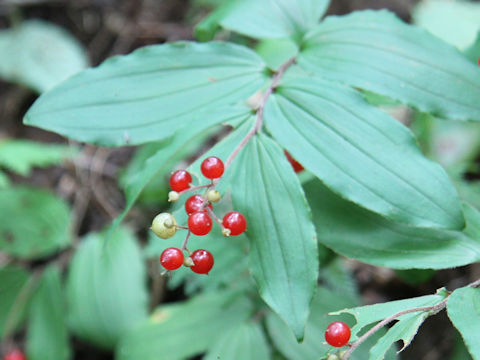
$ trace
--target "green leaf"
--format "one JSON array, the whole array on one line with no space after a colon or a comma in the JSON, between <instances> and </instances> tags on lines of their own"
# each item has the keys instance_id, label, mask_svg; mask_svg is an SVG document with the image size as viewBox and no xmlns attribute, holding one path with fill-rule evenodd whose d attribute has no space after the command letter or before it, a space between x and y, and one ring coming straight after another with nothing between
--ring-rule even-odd
<instances>
[{"instance_id":1,"label":"green leaf","mask_svg":"<svg viewBox=\"0 0 480 360\"><path fill-rule=\"evenodd\" d=\"M474 360L480 359L480 343L478 340L478 335L480 332L480 288L465 287L455 290L451 295L447 304L448 315L450 319L462 336L467 347Z\"/></svg>"},{"instance_id":2,"label":"green leaf","mask_svg":"<svg viewBox=\"0 0 480 360\"><path fill-rule=\"evenodd\" d=\"M30 307L26 349L29 360L67 360L70 356L70 352L68 334L65 317L64 301L60 276L60 272L55 267L49 267L43 274L41 281L33 298Z\"/></svg>"},{"instance_id":3,"label":"green leaf","mask_svg":"<svg viewBox=\"0 0 480 360\"><path fill-rule=\"evenodd\" d=\"M251 139L232 164L233 170L232 196L234 208L246 215L247 225L246 234L250 242L249 266L256 281L263 300L286 321L298 339L302 339L305 325L309 312L309 306L315 290L318 273L318 252L314 227L311 221L311 215L298 179L280 147L265 135L259 135Z\"/></svg>"},{"instance_id":4,"label":"green leaf","mask_svg":"<svg viewBox=\"0 0 480 360\"><path fill-rule=\"evenodd\" d=\"M287 38L285 39L267 39L260 41L257 45L255 49L258 54L264 59L268 66L272 69L278 69L280 66L291 58L297 55L298 51L299 51L298 46L293 40Z\"/></svg>"},{"instance_id":5,"label":"green leaf","mask_svg":"<svg viewBox=\"0 0 480 360\"><path fill-rule=\"evenodd\" d=\"M220 359L237 360L267 360L271 359L269 346L262 328L258 323L250 322L246 322L234 327L222 334L212 346L203 360L216 360Z\"/></svg>"},{"instance_id":6,"label":"green leaf","mask_svg":"<svg viewBox=\"0 0 480 360\"><path fill-rule=\"evenodd\" d=\"M232 31L258 39L273 38L281 38L292 37L297 40L300 40L303 34L315 26L326 11L330 1L328 0L266 0L262 1L252 0L242 0L229 3L225 5L228 9L218 21L222 27Z\"/></svg>"},{"instance_id":7,"label":"green leaf","mask_svg":"<svg viewBox=\"0 0 480 360\"><path fill-rule=\"evenodd\" d=\"M352 334L351 343L360 337L362 330L368 329L372 325L402 311L413 309L433 306L438 304L449 295L444 289L440 289L437 294L377 304L347 309L331 313L331 315L350 314L354 316L357 322L351 329ZM396 323L390 328L384 336L379 339L375 346L370 349L370 355L369 360L383 360L386 353L395 342L402 339L404 343L402 350L409 345L422 323L431 313L424 311L419 311L402 315L396 318Z\"/></svg>"},{"instance_id":8,"label":"green leaf","mask_svg":"<svg viewBox=\"0 0 480 360\"><path fill-rule=\"evenodd\" d=\"M218 338L232 327L236 327L239 323L243 323L251 313L251 306L246 298L230 292L216 292L194 297L188 301L161 306L152 314L148 320L125 336L117 349L116 359L121 360L156 359L168 354L168 360L182 360L188 357L207 351Z\"/></svg>"},{"instance_id":9,"label":"green leaf","mask_svg":"<svg viewBox=\"0 0 480 360\"><path fill-rule=\"evenodd\" d=\"M472 360L471 356L470 356L466 347L461 337L458 335L455 340L454 349L452 354L449 358L449 360Z\"/></svg>"},{"instance_id":10,"label":"green leaf","mask_svg":"<svg viewBox=\"0 0 480 360\"><path fill-rule=\"evenodd\" d=\"M312 208L314 221L318 232L319 241L339 253L374 265L391 267L397 269L422 268L440 269L454 267L472 263L480 260L480 236L475 237L461 232L416 228L388 221L380 216L362 208L337 196L318 181L313 181L304 186L307 197ZM474 224L479 224L479 215L476 210L465 207L468 229Z\"/></svg>"},{"instance_id":11,"label":"green leaf","mask_svg":"<svg viewBox=\"0 0 480 360\"><path fill-rule=\"evenodd\" d=\"M274 344L283 355L289 360L313 360L324 359L329 352L334 352L333 348L324 342L324 333L329 323L335 320L340 320L351 324L351 318L347 315L341 315L337 317L326 316L329 312L356 305L356 302L350 297L346 296L341 292L332 291L322 287L319 287L312 303L311 312L305 332L305 338L302 343L298 343L292 334L288 331L288 327L279 317L272 313L268 314L266 323L269 334ZM384 332L380 331L378 335L369 339L363 344L352 355L350 359L355 360L368 360L368 350ZM385 359L388 360L396 359L395 352L393 349L387 353Z\"/></svg>"},{"instance_id":12,"label":"green leaf","mask_svg":"<svg viewBox=\"0 0 480 360\"><path fill-rule=\"evenodd\" d=\"M196 127L190 126L183 127L166 143L153 155L146 161L143 168L130 178L125 190L125 194L127 202L121 215L116 219L111 229L112 234L130 210L141 193L155 176L163 178L167 174L173 170L173 166L179 155L183 155L185 149L189 149L192 142L195 143L195 138L210 128L222 122L232 122L244 120L251 116L250 108L244 106L226 106L218 109L214 111Z\"/></svg>"},{"instance_id":13,"label":"green leaf","mask_svg":"<svg viewBox=\"0 0 480 360\"><path fill-rule=\"evenodd\" d=\"M24 259L31 259L42 258L69 246L71 242L70 226L71 214L69 207L62 199L46 191L32 188L18 187L0 190L0 217L9 220L0 222L0 250L5 252L12 256Z\"/></svg>"},{"instance_id":14,"label":"green leaf","mask_svg":"<svg viewBox=\"0 0 480 360\"><path fill-rule=\"evenodd\" d=\"M464 221L457 195L444 170L438 165L425 158L417 147L414 137L408 129L382 111L370 105L355 91L344 86L318 78L294 78L284 82L269 100L265 109L265 121L268 129L284 148L306 168L320 178L328 187L341 196L397 222L424 227L439 227L453 229L463 229Z\"/></svg>"},{"instance_id":15,"label":"green leaf","mask_svg":"<svg viewBox=\"0 0 480 360\"><path fill-rule=\"evenodd\" d=\"M131 145L167 139L183 126L199 127L211 111L222 106L245 100L263 85L266 76L265 65L259 56L247 48L227 43L213 42L205 44L191 42L174 43L144 47L128 55L111 58L98 67L84 71L39 98L25 115L24 123L30 125L53 131L77 140L107 146Z\"/></svg>"},{"instance_id":16,"label":"green leaf","mask_svg":"<svg viewBox=\"0 0 480 360\"><path fill-rule=\"evenodd\" d=\"M69 309L68 319L71 329L78 337L89 341L98 346L109 349L114 348L120 337L143 321L147 316L148 296L146 286L146 278L145 267L140 250L132 233L126 229L121 228L116 233L112 241L106 242L104 233L98 234L90 234L81 244L74 256L70 268L67 284L67 297Z\"/></svg>"},{"instance_id":17,"label":"green leaf","mask_svg":"<svg viewBox=\"0 0 480 360\"><path fill-rule=\"evenodd\" d=\"M414 9L412 13L413 21L418 25L426 29L431 33L443 40L463 50L474 41L477 33L480 29L480 23L478 20L480 17L480 5L471 2L463 1L427 0L429 1L420 1Z\"/></svg>"},{"instance_id":18,"label":"green leaf","mask_svg":"<svg viewBox=\"0 0 480 360\"><path fill-rule=\"evenodd\" d=\"M306 36L299 59L299 64L306 69L317 73L324 78L338 81L396 99L421 111L447 118L459 120L480 120L480 70L451 45L446 44L423 29L405 24L392 14L386 11L369 11L356 12L342 17L333 16L329 17Z\"/></svg>"},{"instance_id":19,"label":"green leaf","mask_svg":"<svg viewBox=\"0 0 480 360\"><path fill-rule=\"evenodd\" d=\"M17 27L11 29L0 31L0 51L2 55L0 61L0 76L7 80L24 84L39 92L48 90L72 75L84 69L88 64L86 52L80 43L65 30L57 26L43 21L33 20L24 22Z\"/></svg>"},{"instance_id":20,"label":"green leaf","mask_svg":"<svg viewBox=\"0 0 480 360\"><path fill-rule=\"evenodd\" d=\"M31 295L34 283L31 279L30 274L24 269L18 266L12 265L0 268L0 334L2 339L5 337L18 326L23 319L26 306Z\"/></svg>"},{"instance_id":21,"label":"green leaf","mask_svg":"<svg viewBox=\"0 0 480 360\"><path fill-rule=\"evenodd\" d=\"M0 166L23 176L29 176L34 167L46 167L58 164L64 160L73 156L75 153L74 149L68 146L49 144L45 144L33 141L23 140L13 140L9 139L0 141Z\"/></svg>"},{"instance_id":22,"label":"green leaf","mask_svg":"<svg viewBox=\"0 0 480 360\"><path fill-rule=\"evenodd\" d=\"M471 46L464 51L464 53L471 62L475 64L478 64L478 60L480 57L480 31L479 31L475 40L471 45Z\"/></svg>"}]
</instances>

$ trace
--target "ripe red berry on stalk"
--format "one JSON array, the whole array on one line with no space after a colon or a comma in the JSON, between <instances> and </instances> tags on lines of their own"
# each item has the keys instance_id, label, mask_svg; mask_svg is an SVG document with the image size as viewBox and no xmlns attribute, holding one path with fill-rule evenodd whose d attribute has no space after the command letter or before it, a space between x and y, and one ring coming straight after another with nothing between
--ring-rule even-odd
<instances>
[{"instance_id":1,"label":"ripe red berry on stalk","mask_svg":"<svg viewBox=\"0 0 480 360\"><path fill-rule=\"evenodd\" d=\"M325 338L328 344L335 347L342 347L346 345L350 339L351 333L349 326L345 323L340 321L335 321L328 326L325 334Z\"/></svg>"},{"instance_id":2,"label":"ripe red berry on stalk","mask_svg":"<svg viewBox=\"0 0 480 360\"><path fill-rule=\"evenodd\" d=\"M205 200L202 196L197 194L190 197L189 197L185 203L185 209L187 214L190 215L194 213L195 212L199 212L202 207ZM212 205L210 204L207 206L211 209L213 209ZM203 210L206 211L206 209Z\"/></svg>"},{"instance_id":3,"label":"ripe red berry on stalk","mask_svg":"<svg viewBox=\"0 0 480 360\"><path fill-rule=\"evenodd\" d=\"M183 253L180 249L171 247L172 248L168 248L163 251L160 257L160 262L163 267L168 270L175 270L181 267L182 266L184 261L184 257Z\"/></svg>"},{"instance_id":4,"label":"ripe red berry on stalk","mask_svg":"<svg viewBox=\"0 0 480 360\"><path fill-rule=\"evenodd\" d=\"M297 161L293 158L289 152L285 150L284 152L288 160L292 166L295 172L298 173L304 170L304 167Z\"/></svg>"},{"instance_id":5,"label":"ripe red berry on stalk","mask_svg":"<svg viewBox=\"0 0 480 360\"><path fill-rule=\"evenodd\" d=\"M180 192L189 188L189 186L192 181L192 177L190 173L184 170L178 170L174 172L173 172L171 176L170 177L170 186L173 191Z\"/></svg>"},{"instance_id":6,"label":"ripe red berry on stalk","mask_svg":"<svg viewBox=\"0 0 480 360\"><path fill-rule=\"evenodd\" d=\"M188 227L191 232L196 235L201 236L208 234L211 230L213 224L211 219L207 213L203 211L199 212L196 212L190 215L188 219Z\"/></svg>"},{"instance_id":7,"label":"ripe red berry on stalk","mask_svg":"<svg viewBox=\"0 0 480 360\"><path fill-rule=\"evenodd\" d=\"M199 249L192 253L191 257L194 263L195 264L189 268L196 273L201 274L208 274L212 268L214 264L214 259L212 254L208 250Z\"/></svg>"},{"instance_id":8,"label":"ripe red berry on stalk","mask_svg":"<svg viewBox=\"0 0 480 360\"><path fill-rule=\"evenodd\" d=\"M217 157L213 156L207 158L202 162L201 167L201 171L204 176L209 179L214 179L219 178L223 175L224 171L224 165L222 161L222 160Z\"/></svg>"},{"instance_id":9,"label":"ripe red berry on stalk","mask_svg":"<svg viewBox=\"0 0 480 360\"><path fill-rule=\"evenodd\" d=\"M17 349L9 351L4 357L3 360L26 360L26 358L22 351Z\"/></svg>"},{"instance_id":10,"label":"ripe red berry on stalk","mask_svg":"<svg viewBox=\"0 0 480 360\"><path fill-rule=\"evenodd\" d=\"M242 234L246 229L247 223L245 217L239 212L229 212L224 216L223 221L222 223L224 227L230 230L230 235L236 236Z\"/></svg>"}]
</instances>

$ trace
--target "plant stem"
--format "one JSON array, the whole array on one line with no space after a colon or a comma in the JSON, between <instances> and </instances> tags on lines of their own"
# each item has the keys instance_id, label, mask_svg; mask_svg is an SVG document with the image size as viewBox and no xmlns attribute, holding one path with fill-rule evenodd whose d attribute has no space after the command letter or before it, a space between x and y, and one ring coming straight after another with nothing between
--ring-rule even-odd
<instances>
[{"instance_id":1,"label":"plant stem","mask_svg":"<svg viewBox=\"0 0 480 360\"><path fill-rule=\"evenodd\" d=\"M203 185L193 186L178 193L179 195L183 195L182 194L194 191L205 188L211 187L213 185L211 184L205 184L207 185Z\"/></svg>"},{"instance_id":2,"label":"plant stem","mask_svg":"<svg viewBox=\"0 0 480 360\"><path fill-rule=\"evenodd\" d=\"M189 230L183 243L181 249L182 251L185 250L190 253L187 248L188 242L191 232L190 230Z\"/></svg>"},{"instance_id":3,"label":"plant stem","mask_svg":"<svg viewBox=\"0 0 480 360\"><path fill-rule=\"evenodd\" d=\"M252 128L234 150L227 160L225 164L225 170L229 167L233 160L248 142L261 128L263 123L263 119L264 109L268 100L270 96L275 90L286 71L292 65L296 62L296 56L283 63L275 74L269 87L263 95L259 105L256 111L256 122Z\"/></svg>"},{"instance_id":4,"label":"plant stem","mask_svg":"<svg viewBox=\"0 0 480 360\"><path fill-rule=\"evenodd\" d=\"M222 220L219 219L213 211L214 210L210 209L207 205L206 209L213 219L220 225L223 230L224 228L222 221Z\"/></svg>"}]
</instances>

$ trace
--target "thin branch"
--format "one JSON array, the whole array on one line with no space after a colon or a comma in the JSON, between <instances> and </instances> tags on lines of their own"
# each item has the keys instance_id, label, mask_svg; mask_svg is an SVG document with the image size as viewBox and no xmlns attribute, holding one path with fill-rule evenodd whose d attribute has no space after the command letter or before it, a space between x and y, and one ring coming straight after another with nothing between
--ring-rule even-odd
<instances>
[{"instance_id":1,"label":"thin branch","mask_svg":"<svg viewBox=\"0 0 480 360\"><path fill-rule=\"evenodd\" d=\"M448 301L448 297L439 303L435 305L426 307L421 307L405 310L390 316L386 318L373 327L363 335L354 342L344 355L342 359L347 360L350 356L362 343L379 330L391 322L395 320L399 317L403 315L415 312L432 312L432 315L437 313L445 308Z\"/></svg>"},{"instance_id":2,"label":"thin branch","mask_svg":"<svg viewBox=\"0 0 480 360\"><path fill-rule=\"evenodd\" d=\"M183 243L181 249L182 251L185 250L189 252L187 248L189 238L191 234L191 231L189 230Z\"/></svg>"},{"instance_id":3,"label":"thin branch","mask_svg":"<svg viewBox=\"0 0 480 360\"><path fill-rule=\"evenodd\" d=\"M221 219L219 219L213 211L213 210L206 206L205 208L214 220L220 225L223 230L224 228L223 223Z\"/></svg>"},{"instance_id":4,"label":"thin branch","mask_svg":"<svg viewBox=\"0 0 480 360\"><path fill-rule=\"evenodd\" d=\"M290 66L296 63L296 59L297 58L293 57L280 66L280 67L273 77L270 87L264 93L257 109L256 115L256 122L252 128L234 150L227 160L225 164L225 170L229 167L233 160L248 142L261 128L263 123L263 119L264 109L268 100L270 96L274 91L285 73Z\"/></svg>"},{"instance_id":5,"label":"thin branch","mask_svg":"<svg viewBox=\"0 0 480 360\"><path fill-rule=\"evenodd\" d=\"M193 186L178 193L179 195L183 195L182 194L194 191L205 188L208 188L212 186L212 184L205 184L207 185L203 185Z\"/></svg>"}]
</instances>

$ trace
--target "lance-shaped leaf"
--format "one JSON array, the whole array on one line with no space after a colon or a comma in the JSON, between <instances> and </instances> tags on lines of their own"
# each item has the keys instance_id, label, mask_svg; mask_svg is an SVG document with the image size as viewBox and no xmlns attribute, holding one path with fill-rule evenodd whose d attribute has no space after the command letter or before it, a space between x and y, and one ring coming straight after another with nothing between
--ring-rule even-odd
<instances>
[{"instance_id":1,"label":"lance-shaped leaf","mask_svg":"<svg viewBox=\"0 0 480 360\"><path fill-rule=\"evenodd\" d=\"M311 215L298 179L280 147L264 134L251 139L235 161L232 197L235 209L245 214L248 223L246 234L250 241L249 265L264 300L290 327L298 339L302 339L305 325L309 312L309 306L315 290L318 273L318 258L315 231L311 221Z\"/></svg>"},{"instance_id":2,"label":"lance-shaped leaf","mask_svg":"<svg viewBox=\"0 0 480 360\"><path fill-rule=\"evenodd\" d=\"M285 81L268 101L265 112L266 125L275 138L306 168L316 175L332 190L343 197L393 220L414 226L460 229L465 225L457 195L445 172L440 166L425 158L417 146L414 137L408 129L382 111L368 104L357 92L342 85L317 78L299 78Z\"/></svg>"},{"instance_id":3,"label":"lance-shaped leaf","mask_svg":"<svg viewBox=\"0 0 480 360\"><path fill-rule=\"evenodd\" d=\"M139 247L130 231L123 228L116 232L111 241L106 241L104 234L91 234L82 242L71 263L67 282L68 318L71 329L79 337L107 349L114 348L120 337L147 318L147 304L148 300L146 288L145 268Z\"/></svg>"},{"instance_id":4,"label":"lance-shaped leaf","mask_svg":"<svg viewBox=\"0 0 480 360\"><path fill-rule=\"evenodd\" d=\"M480 288L465 287L455 290L451 295L447 304L448 315L451 321L461 334L468 349L474 360L480 359L480 344L479 340L480 328Z\"/></svg>"},{"instance_id":5,"label":"lance-shaped leaf","mask_svg":"<svg viewBox=\"0 0 480 360\"><path fill-rule=\"evenodd\" d=\"M341 198L333 193L317 180L305 184L305 191L313 213L319 241L340 254L375 265L400 269L423 268L439 269L456 267L480 261L480 232L474 235L474 227L480 225L480 215L478 211L469 206L464 206L467 222L467 226L465 232L417 228L389 221L382 217Z\"/></svg>"},{"instance_id":6,"label":"lance-shaped leaf","mask_svg":"<svg viewBox=\"0 0 480 360\"><path fill-rule=\"evenodd\" d=\"M206 351L223 334L244 321L252 314L251 305L246 297L241 297L231 292L215 292L193 298L188 301L161 306L154 311L150 318L125 336L117 348L116 359L121 360L155 359L164 358L171 360L182 360ZM200 323L204 325L200 332L198 327Z\"/></svg>"},{"instance_id":7,"label":"lance-shaped leaf","mask_svg":"<svg viewBox=\"0 0 480 360\"><path fill-rule=\"evenodd\" d=\"M300 41L302 35L316 25L327 9L330 2L329 0L265 0L261 1L255 0L239 0L227 2L216 10L196 27L196 35L203 40L210 40L215 34L215 30L219 25L225 28L257 39L293 37Z\"/></svg>"},{"instance_id":8,"label":"lance-shaped leaf","mask_svg":"<svg viewBox=\"0 0 480 360\"><path fill-rule=\"evenodd\" d=\"M454 47L441 41L423 29L405 24L392 14L386 11L362 11L339 17L335 16L329 17L305 37L299 62L301 66L326 78L338 81L396 99L417 109L443 117L461 120L480 120L480 69L470 62Z\"/></svg>"},{"instance_id":9,"label":"lance-shaped leaf","mask_svg":"<svg viewBox=\"0 0 480 360\"><path fill-rule=\"evenodd\" d=\"M270 349L263 330L259 323L249 322L241 323L227 331L214 343L208 353L203 359L208 360L228 359L231 360L243 360L247 359L252 360L267 360L271 359L270 354Z\"/></svg>"},{"instance_id":10,"label":"lance-shaped leaf","mask_svg":"<svg viewBox=\"0 0 480 360\"><path fill-rule=\"evenodd\" d=\"M208 112L221 106L245 100L263 85L266 74L264 62L257 54L245 47L226 43L214 42L206 44L199 44L192 42L179 42L142 48L128 55L111 58L98 67L86 70L63 83L40 97L29 110L24 120L26 124L57 132L73 139L108 146L116 146L149 142L168 138L178 129L187 124L192 127L199 126Z\"/></svg>"},{"instance_id":11,"label":"lance-shaped leaf","mask_svg":"<svg viewBox=\"0 0 480 360\"><path fill-rule=\"evenodd\" d=\"M70 351L64 305L64 295L62 291L60 273L55 267L49 267L44 273L40 283L30 305L30 309L27 338L27 355L30 360L67 360L70 356Z\"/></svg>"}]
</instances>

